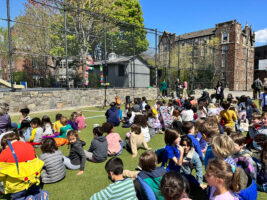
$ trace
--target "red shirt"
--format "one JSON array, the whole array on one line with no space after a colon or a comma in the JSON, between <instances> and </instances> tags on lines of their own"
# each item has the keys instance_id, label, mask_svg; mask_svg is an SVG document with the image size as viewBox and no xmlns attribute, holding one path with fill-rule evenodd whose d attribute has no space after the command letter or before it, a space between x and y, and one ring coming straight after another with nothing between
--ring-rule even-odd
<instances>
[{"instance_id":1,"label":"red shirt","mask_svg":"<svg viewBox=\"0 0 267 200\"><path fill-rule=\"evenodd\" d=\"M18 160L18 162L24 162L29 160L33 160L35 157L35 151L32 145L26 143L21 141L17 141L13 143L12 142L12 146L14 150ZM10 148L8 147L10 146L6 146L6 147L2 152L0 155L0 162L16 163L15 162L15 160Z\"/></svg>"}]
</instances>

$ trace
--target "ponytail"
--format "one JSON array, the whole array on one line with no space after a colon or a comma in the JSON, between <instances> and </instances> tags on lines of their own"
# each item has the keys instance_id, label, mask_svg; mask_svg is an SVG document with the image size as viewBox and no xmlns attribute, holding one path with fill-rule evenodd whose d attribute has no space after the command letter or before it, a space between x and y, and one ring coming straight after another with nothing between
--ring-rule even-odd
<instances>
[{"instance_id":1,"label":"ponytail","mask_svg":"<svg viewBox=\"0 0 267 200\"><path fill-rule=\"evenodd\" d=\"M229 189L234 192L237 192L241 190L240 174L240 168L238 167L231 166L233 170L234 167L236 169L231 171L233 171L233 177L231 182L230 185Z\"/></svg>"}]
</instances>

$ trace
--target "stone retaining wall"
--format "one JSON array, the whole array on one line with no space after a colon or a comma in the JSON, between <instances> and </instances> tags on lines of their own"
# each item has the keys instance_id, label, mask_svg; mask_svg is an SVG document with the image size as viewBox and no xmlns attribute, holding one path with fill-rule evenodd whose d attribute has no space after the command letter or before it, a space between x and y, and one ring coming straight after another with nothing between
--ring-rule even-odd
<instances>
[{"instance_id":1,"label":"stone retaining wall","mask_svg":"<svg viewBox=\"0 0 267 200\"><path fill-rule=\"evenodd\" d=\"M103 105L104 101L104 89L77 89L73 90L65 90L43 91L34 91L12 92L0 92L0 102L7 102L10 106L10 113L18 112L22 108L27 107L33 112L38 111L58 109L64 109L74 107L98 106ZM108 103L114 101L116 95L120 98L122 102L125 102L125 96L130 96L132 100L137 97L145 96L149 100L155 99L157 96L157 88L129 88L125 89L106 89L107 99Z\"/></svg>"}]
</instances>

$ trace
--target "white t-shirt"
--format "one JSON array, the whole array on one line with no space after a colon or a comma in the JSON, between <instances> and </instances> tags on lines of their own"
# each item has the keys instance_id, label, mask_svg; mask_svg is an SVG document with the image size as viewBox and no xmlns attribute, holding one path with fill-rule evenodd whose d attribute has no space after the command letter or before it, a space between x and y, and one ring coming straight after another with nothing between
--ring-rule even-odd
<instances>
[{"instance_id":1,"label":"white t-shirt","mask_svg":"<svg viewBox=\"0 0 267 200\"><path fill-rule=\"evenodd\" d=\"M267 105L267 94L263 93L261 93L260 98L261 101L262 99L261 107L265 106L264 105L264 96L265 96L265 105ZM265 95L264 95L264 94L265 94Z\"/></svg>"},{"instance_id":2,"label":"white t-shirt","mask_svg":"<svg viewBox=\"0 0 267 200\"><path fill-rule=\"evenodd\" d=\"M141 131L144 137L146 142L149 142L150 140L150 135L148 126L144 127L146 128L141 127Z\"/></svg>"},{"instance_id":3,"label":"white t-shirt","mask_svg":"<svg viewBox=\"0 0 267 200\"><path fill-rule=\"evenodd\" d=\"M182 120L183 122L188 121L193 121L194 117L194 113L191 109L189 110L184 110L181 114Z\"/></svg>"}]
</instances>

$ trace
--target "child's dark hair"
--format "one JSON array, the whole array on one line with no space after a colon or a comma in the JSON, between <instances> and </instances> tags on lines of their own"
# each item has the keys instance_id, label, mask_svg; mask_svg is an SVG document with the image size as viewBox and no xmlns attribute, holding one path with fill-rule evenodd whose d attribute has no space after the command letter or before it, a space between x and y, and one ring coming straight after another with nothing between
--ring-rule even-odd
<instances>
[{"instance_id":1,"label":"child's dark hair","mask_svg":"<svg viewBox=\"0 0 267 200\"><path fill-rule=\"evenodd\" d=\"M180 136L180 134L177 130L173 129L167 129L165 132L165 136L164 138L166 145L172 145L176 139Z\"/></svg>"},{"instance_id":2,"label":"child's dark hair","mask_svg":"<svg viewBox=\"0 0 267 200\"><path fill-rule=\"evenodd\" d=\"M142 100L143 101L147 102L145 95L144 97L143 95Z\"/></svg>"},{"instance_id":3,"label":"child's dark hair","mask_svg":"<svg viewBox=\"0 0 267 200\"><path fill-rule=\"evenodd\" d=\"M40 118L35 117L35 118L32 119L30 123L33 124L38 124L36 125L41 126L41 122Z\"/></svg>"},{"instance_id":4,"label":"child's dark hair","mask_svg":"<svg viewBox=\"0 0 267 200\"><path fill-rule=\"evenodd\" d=\"M27 108L24 108L19 111L23 114L27 114L27 116L30 112L31 111Z\"/></svg>"},{"instance_id":5,"label":"child's dark hair","mask_svg":"<svg viewBox=\"0 0 267 200\"><path fill-rule=\"evenodd\" d=\"M113 174L118 175L122 174L123 172L123 163L121 159L117 157L112 157L114 158L109 159L106 164L105 167L106 172L113 172Z\"/></svg>"},{"instance_id":6,"label":"child's dark hair","mask_svg":"<svg viewBox=\"0 0 267 200\"><path fill-rule=\"evenodd\" d=\"M20 140L19 136L20 135L15 132L11 132L6 134L2 137L1 141L1 145L3 148L3 149L7 148L5 147L8 146L8 139L10 142L14 140L18 140L18 141Z\"/></svg>"},{"instance_id":7,"label":"child's dark hair","mask_svg":"<svg viewBox=\"0 0 267 200\"><path fill-rule=\"evenodd\" d=\"M231 102L223 101L222 104L222 108L223 106L224 110L228 110L231 104L229 103Z\"/></svg>"},{"instance_id":8,"label":"child's dark hair","mask_svg":"<svg viewBox=\"0 0 267 200\"><path fill-rule=\"evenodd\" d=\"M148 103L146 106L145 104L145 110L147 111L151 109L151 107Z\"/></svg>"},{"instance_id":9,"label":"child's dark hair","mask_svg":"<svg viewBox=\"0 0 267 200\"><path fill-rule=\"evenodd\" d=\"M42 141L41 149L43 153L53 153L58 150L57 144L56 143L54 139L52 138L47 138Z\"/></svg>"},{"instance_id":10,"label":"child's dark hair","mask_svg":"<svg viewBox=\"0 0 267 200\"><path fill-rule=\"evenodd\" d=\"M20 129L27 128L31 127L30 122L28 120L24 120L21 122Z\"/></svg>"},{"instance_id":11,"label":"child's dark hair","mask_svg":"<svg viewBox=\"0 0 267 200\"><path fill-rule=\"evenodd\" d=\"M134 119L134 122L132 123L137 124L139 125L143 128L147 127L147 120L145 116L143 115L136 115Z\"/></svg>"},{"instance_id":12,"label":"child's dark hair","mask_svg":"<svg viewBox=\"0 0 267 200\"><path fill-rule=\"evenodd\" d=\"M93 134L98 136L102 136L104 132L103 133L102 127L95 127L93 130Z\"/></svg>"},{"instance_id":13,"label":"child's dark hair","mask_svg":"<svg viewBox=\"0 0 267 200\"><path fill-rule=\"evenodd\" d=\"M43 126L48 123L52 126L52 123L49 116L48 115L44 115L42 118L42 123L41 121L42 125Z\"/></svg>"},{"instance_id":14,"label":"child's dark hair","mask_svg":"<svg viewBox=\"0 0 267 200\"><path fill-rule=\"evenodd\" d=\"M60 121L63 126L67 125L68 121L67 117L63 116L60 118Z\"/></svg>"},{"instance_id":15,"label":"child's dark hair","mask_svg":"<svg viewBox=\"0 0 267 200\"><path fill-rule=\"evenodd\" d=\"M246 136L245 138L242 134L238 133L234 133L230 134L230 136L234 142L235 143L239 145L240 146L246 144Z\"/></svg>"},{"instance_id":16,"label":"child's dark hair","mask_svg":"<svg viewBox=\"0 0 267 200\"><path fill-rule=\"evenodd\" d=\"M177 120L175 120L174 122L173 120L172 127L172 128L176 130L177 131L179 131L177 132L183 134L182 126L182 122L181 122Z\"/></svg>"},{"instance_id":17,"label":"child's dark hair","mask_svg":"<svg viewBox=\"0 0 267 200\"><path fill-rule=\"evenodd\" d=\"M190 130L194 127L194 123L189 121L187 122L183 122L182 125L182 129L185 134L188 134Z\"/></svg>"},{"instance_id":18,"label":"child's dark hair","mask_svg":"<svg viewBox=\"0 0 267 200\"><path fill-rule=\"evenodd\" d=\"M128 111L126 115L127 115L128 118L131 118L132 116L132 112L130 111Z\"/></svg>"},{"instance_id":19,"label":"child's dark hair","mask_svg":"<svg viewBox=\"0 0 267 200\"><path fill-rule=\"evenodd\" d=\"M60 120L62 116L63 115L59 113L55 115L57 116L55 117L56 121Z\"/></svg>"},{"instance_id":20,"label":"child's dark hair","mask_svg":"<svg viewBox=\"0 0 267 200\"><path fill-rule=\"evenodd\" d=\"M177 200L181 198L186 189L186 184L184 183L184 179L180 173L176 171L170 171L163 175L160 185L160 188L161 192L165 199L166 200Z\"/></svg>"},{"instance_id":21,"label":"child's dark hair","mask_svg":"<svg viewBox=\"0 0 267 200\"><path fill-rule=\"evenodd\" d=\"M186 142L188 144L186 145L192 148L193 146L191 138L187 136L182 136L181 139L180 143L182 146L183 142Z\"/></svg>"},{"instance_id":22,"label":"child's dark hair","mask_svg":"<svg viewBox=\"0 0 267 200\"><path fill-rule=\"evenodd\" d=\"M77 112L73 112L70 117L70 120L73 121L74 121L75 114L77 117Z\"/></svg>"},{"instance_id":23,"label":"child's dark hair","mask_svg":"<svg viewBox=\"0 0 267 200\"><path fill-rule=\"evenodd\" d=\"M241 187L240 178L240 171L239 167L232 166L228 163L222 159L216 158L214 159L210 159L210 160L207 166L206 172L210 173L207 175L212 175L218 178L220 178L224 180L224 184L227 188L229 190L236 192L240 191ZM235 168L235 170L232 169Z\"/></svg>"},{"instance_id":24,"label":"child's dark hair","mask_svg":"<svg viewBox=\"0 0 267 200\"><path fill-rule=\"evenodd\" d=\"M157 156L155 152L151 150L150 150L143 152L139 158L139 165L142 169L143 170L147 172L151 172L152 171L156 168L157 164Z\"/></svg>"},{"instance_id":25,"label":"child's dark hair","mask_svg":"<svg viewBox=\"0 0 267 200\"><path fill-rule=\"evenodd\" d=\"M112 132L111 131L114 127L114 125L113 124L109 122L106 122L102 124L102 131L108 134Z\"/></svg>"},{"instance_id":26,"label":"child's dark hair","mask_svg":"<svg viewBox=\"0 0 267 200\"><path fill-rule=\"evenodd\" d=\"M192 108L192 104L188 101L184 103L184 106L186 110L190 110Z\"/></svg>"},{"instance_id":27,"label":"child's dark hair","mask_svg":"<svg viewBox=\"0 0 267 200\"><path fill-rule=\"evenodd\" d=\"M138 135L141 133L141 126L140 126L136 124L132 124L131 127L131 131Z\"/></svg>"},{"instance_id":28,"label":"child's dark hair","mask_svg":"<svg viewBox=\"0 0 267 200\"><path fill-rule=\"evenodd\" d=\"M67 136L68 140L70 136L75 136L77 139L79 137L77 131L75 130L70 130L67 134Z\"/></svg>"}]
</instances>

